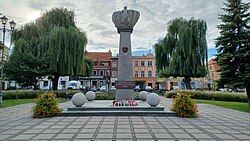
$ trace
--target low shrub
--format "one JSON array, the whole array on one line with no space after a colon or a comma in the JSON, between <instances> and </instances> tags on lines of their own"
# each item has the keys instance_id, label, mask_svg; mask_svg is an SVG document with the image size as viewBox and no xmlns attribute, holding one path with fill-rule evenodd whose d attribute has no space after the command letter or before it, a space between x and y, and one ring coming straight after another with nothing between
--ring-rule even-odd
<instances>
[{"instance_id":1,"label":"low shrub","mask_svg":"<svg viewBox=\"0 0 250 141\"><path fill-rule=\"evenodd\" d=\"M165 94L165 97L170 98L171 98L179 93L185 92L189 94L192 99L198 99L209 100L222 101L239 102L247 102L247 96L243 94L237 94L222 92L213 92L199 91L195 91L189 90L191 91L185 90L179 90L177 91L170 91Z\"/></svg>"},{"instance_id":2,"label":"low shrub","mask_svg":"<svg viewBox=\"0 0 250 141\"><path fill-rule=\"evenodd\" d=\"M56 98L56 94L51 92L52 93L46 93L39 95L39 96L36 100L36 106L33 107L33 117L35 118L39 118L55 116L57 114L63 110L59 108L58 99Z\"/></svg>"},{"instance_id":3,"label":"low shrub","mask_svg":"<svg viewBox=\"0 0 250 141\"><path fill-rule=\"evenodd\" d=\"M187 118L191 118L198 117L198 109L196 105L195 100L194 102L186 92L181 92L183 93L178 93L175 97L173 101L173 104L171 110L176 112L178 115L178 116Z\"/></svg>"},{"instance_id":4,"label":"low shrub","mask_svg":"<svg viewBox=\"0 0 250 141\"><path fill-rule=\"evenodd\" d=\"M56 97L61 98L71 98L73 94L77 93L79 91L75 90L61 90L53 91L45 90L47 91L37 90L13 90L11 91L4 91L3 94L3 98L4 100L11 99L29 99L36 98L40 95L44 93L48 93L52 92L56 94Z\"/></svg>"},{"instance_id":5,"label":"low shrub","mask_svg":"<svg viewBox=\"0 0 250 141\"><path fill-rule=\"evenodd\" d=\"M96 100L114 100L115 98L115 93L113 92L106 92L102 93L96 93L95 101Z\"/></svg>"}]
</instances>

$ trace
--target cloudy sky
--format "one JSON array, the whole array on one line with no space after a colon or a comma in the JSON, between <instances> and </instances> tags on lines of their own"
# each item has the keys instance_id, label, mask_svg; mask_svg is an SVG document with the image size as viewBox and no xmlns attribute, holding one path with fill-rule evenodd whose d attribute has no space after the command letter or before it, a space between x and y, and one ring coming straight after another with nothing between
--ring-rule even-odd
<instances>
[{"instance_id":1,"label":"cloudy sky","mask_svg":"<svg viewBox=\"0 0 250 141\"><path fill-rule=\"evenodd\" d=\"M140 17L138 22L135 26L132 35L132 47L134 51L141 52L148 52L157 41L165 36L167 23L172 19L182 17L189 19L192 17L206 20L208 27L207 36L207 40L210 58L215 53L214 44L214 40L218 35L219 32L216 27L220 22L218 19L218 15L224 12L219 8L223 7L223 3L226 0L0 0L0 13L7 16L10 20L14 19L17 23L19 27L24 24L32 21L39 17L44 11L49 10L54 7L64 7L74 11L76 15L75 19L77 26L87 33L88 40L87 51L108 51L109 49L115 54L118 50L119 35L112 21L112 15L113 11L122 10L125 5L130 9L134 9L140 12ZM6 38L10 37L8 34Z\"/></svg>"}]
</instances>

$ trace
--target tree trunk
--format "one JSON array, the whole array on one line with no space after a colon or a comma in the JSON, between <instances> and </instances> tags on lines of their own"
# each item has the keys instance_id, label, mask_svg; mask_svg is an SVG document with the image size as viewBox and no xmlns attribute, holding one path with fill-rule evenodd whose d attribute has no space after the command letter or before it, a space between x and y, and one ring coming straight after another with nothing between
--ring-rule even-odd
<instances>
[{"instance_id":1,"label":"tree trunk","mask_svg":"<svg viewBox=\"0 0 250 141\"><path fill-rule=\"evenodd\" d=\"M248 101L249 109L250 107L250 85L248 83L246 86L246 92Z\"/></svg>"},{"instance_id":2,"label":"tree trunk","mask_svg":"<svg viewBox=\"0 0 250 141\"><path fill-rule=\"evenodd\" d=\"M59 75L54 75L53 79L52 80L52 88L53 90L57 90L58 84Z\"/></svg>"},{"instance_id":3,"label":"tree trunk","mask_svg":"<svg viewBox=\"0 0 250 141\"><path fill-rule=\"evenodd\" d=\"M184 77L184 81L186 88L186 89L191 90L191 85L190 84L191 80L190 77Z\"/></svg>"}]
</instances>

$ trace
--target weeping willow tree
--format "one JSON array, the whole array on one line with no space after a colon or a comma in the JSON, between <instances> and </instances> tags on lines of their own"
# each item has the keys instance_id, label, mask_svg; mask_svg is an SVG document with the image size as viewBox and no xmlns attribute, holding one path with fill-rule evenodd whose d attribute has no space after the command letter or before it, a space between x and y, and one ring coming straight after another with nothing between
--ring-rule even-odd
<instances>
[{"instance_id":1,"label":"weeping willow tree","mask_svg":"<svg viewBox=\"0 0 250 141\"><path fill-rule=\"evenodd\" d=\"M189 20L182 18L172 20L168 23L167 34L165 38L155 45L156 55L157 69L160 75L160 76L167 77L171 76L176 77L184 77L183 81L184 81L187 89L191 89L190 83L191 81L191 77L205 77L207 73L207 66L206 68L207 60L207 51L206 32L207 28L205 20L195 20L193 17Z\"/></svg>"},{"instance_id":2,"label":"weeping willow tree","mask_svg":"<svg viewBox=\"0 0 250 141\"><path fill-rule=\"evenodd\" d=\"M73 76L84 75L84 54L85 48L87 41L85 34L78 29L73 27L66 28L62 27L56 27L51 31L52 33L48 36L46 38L41 44L40 48L45 49L49 55L50 59L49 58L50 74L54 76L52 80L53 84L53 89L56 89L57 87L58 80L60 76L68 76L66 75Z\"/></svg>"},{"instance_id":3,"label":"weeping willow tree","mask_svg":"<svg viewBox=\"0 0 250 141\"><path fill-rule=\"evenodd\" d=\"M35 58L43 58L44 62L36 62L44 64L48 67L46 75L52 75L53 90L57 89L57 85L59 76L72 76L85 75L84 66L89 67L86 65L84 53L87 42L86 34L76 27L74 20L74 12L63 8L55 8L51 10L46 12L38 19L35 22L24 25L23 27L14 34L14 41L19 41L17 40L22 39L27 43L27 47ZM22 52L24 55L27 51L25 48ZM13 58L18 55L12 53ZM13 47L17 48L18 46Z\"/></svg>"}]
</instances>

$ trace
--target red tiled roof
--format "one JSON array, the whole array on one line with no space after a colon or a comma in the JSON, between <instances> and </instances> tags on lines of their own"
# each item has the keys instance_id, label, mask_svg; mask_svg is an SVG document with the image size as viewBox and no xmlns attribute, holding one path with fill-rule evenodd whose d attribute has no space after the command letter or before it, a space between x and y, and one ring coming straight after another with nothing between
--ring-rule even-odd
<instances>
[{"instance_id":1,"label":"red tiled roof","mask_svg":"<svg viewBox=\"0 0 250 141\"><path fill-rule=\"evenodd\" d=\"M110 61L112 56L112 53L110 52L87 52L86 54L86 58L91 59L93 61L98 61L96 60L105 61Z\"/></svg>"}]
</instances>

